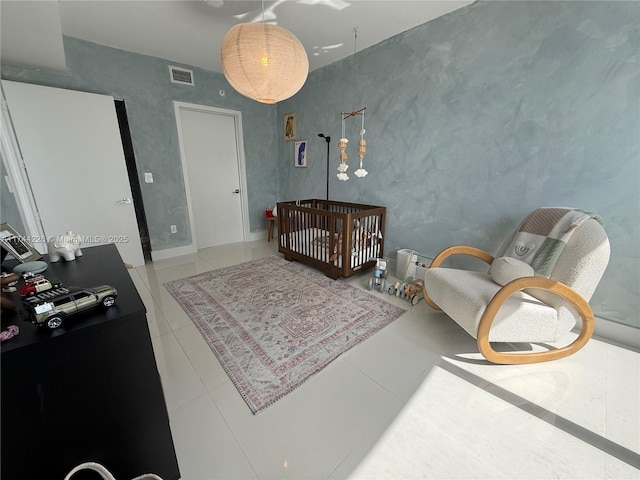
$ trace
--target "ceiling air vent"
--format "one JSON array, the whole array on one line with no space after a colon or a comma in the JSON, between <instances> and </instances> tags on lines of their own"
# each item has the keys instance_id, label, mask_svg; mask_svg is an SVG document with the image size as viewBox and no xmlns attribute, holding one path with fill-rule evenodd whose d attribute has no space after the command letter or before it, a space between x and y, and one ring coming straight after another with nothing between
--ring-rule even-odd
<instances>
[{"instance_id":1,"label":"ceiling air vent","mask_svg":"<svg viewBox=\"0 0 640 480\"><path fill-rule=\"evenodd\" d=\"M193 76L193 71L173 66L169 66L171 82L174 83L193 86L194 85Z\"/></svg>"}]
</instances>

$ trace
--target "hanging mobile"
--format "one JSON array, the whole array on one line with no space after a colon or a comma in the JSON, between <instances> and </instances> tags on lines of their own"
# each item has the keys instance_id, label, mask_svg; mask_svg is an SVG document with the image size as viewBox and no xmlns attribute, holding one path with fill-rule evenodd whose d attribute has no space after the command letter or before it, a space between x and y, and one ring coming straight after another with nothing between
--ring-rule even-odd
<instances>
[{"instance_id":1,"label":"hanging mobile","mask_svg":"<svg viewBox=\"0 0 640 480\"><path fill-rule=\"evenodd\" d=\"M346 112L341 112L341 120L342 134L338 143L338 147L340 154L340 163L337 168L338 171L337 178L342 181L347 181L349 177L346 172L348 168L347 162L348 156L346 151L348 140L346 137L345 120L351 117L362 115L361 123L360 138L357 145L357 152L360 159L360 164L358 169L353 173L360 178L365 177L368 173L363 166L363 159L366 153L366 141L364 138L366 131L364 127L365 115L366 106L356 111ZM357 43L357 28L354 28L354 105L355 103L355 83Z\"/></svg>"},{"instance_id":2,"label":"hanging mobile","mask_svg":"<svg viewBox=\"0 0 640 480\"><path fill-rule=\"evenodd\" d=\"M348 141L345 135L345 118L343 114L342 119L342 135L338 143L338 147L340 154L340 160L341 162L337 168L338 171L337 178L342 181L346 181L350 178L346 173L348 166L346 163L348 156L346 152L346 148Z\"/></svg>"},{"instance_id":3,"label":"hanging mobile","mask_svg":"<svg viewBox=\"0 0 640 480\"><path fill-rule=\"evenodd\" d=\"M366 176L369 173L363 167L363 159L366 153L366 140L364 139L364 135L366 131L364 128L365 112L363 108L362 115L362 121L360 133L360 139L358 142L357 152L360 159L360 168L355 171L355 175L361 178Z\"/></svg>"}]
</instances>

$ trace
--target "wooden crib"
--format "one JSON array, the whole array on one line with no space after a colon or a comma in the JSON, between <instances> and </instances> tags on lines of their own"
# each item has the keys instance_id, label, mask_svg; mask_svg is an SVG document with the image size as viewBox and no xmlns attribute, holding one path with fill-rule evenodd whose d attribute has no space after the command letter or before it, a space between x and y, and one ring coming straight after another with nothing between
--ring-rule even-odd
<instances>
[{"instance_id":1,"label":"wooden crib","mask_svg":"<svg viewBox=\"0 0 640 480\"><path fill-rule=\"evenodd\" d=\"M328 276L335 279L342 277L346 278L375 265L375 259L384 257L384 236L386 217L386 207L313 199L277 203L278 241L278 250L289 261L296 260L319 269Z\"/></svg>"}]
</instances>

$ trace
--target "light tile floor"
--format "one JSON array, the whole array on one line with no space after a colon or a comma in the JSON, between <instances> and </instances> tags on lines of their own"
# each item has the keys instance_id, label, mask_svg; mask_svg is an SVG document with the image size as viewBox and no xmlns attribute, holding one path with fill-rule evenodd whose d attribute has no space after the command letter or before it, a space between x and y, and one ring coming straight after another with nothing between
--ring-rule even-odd
<instances>
[{"instance_id":1,"label":"light tile floor","mask_svg":"<svg viewBox=\"0 0 640 480\"><path fill-rule=\"evenodd\" d=\"M374 293L409 310L401 318L345 354L280 401L254 417L192 322L163 287L164 282L277 253L275 243L253 242L206 249L192 255L152 263L129 271L145 304L156 358L164 389L182 478L186 480L239 479L500 479L640 479L640 353L594 338L574 356L553 362L524 366L488 365L477 352L474 340L443 314L429 309L423 301L414 307L386 293ZM370 272L348 280L364 289Z\"/></svg>"}]
</instances>

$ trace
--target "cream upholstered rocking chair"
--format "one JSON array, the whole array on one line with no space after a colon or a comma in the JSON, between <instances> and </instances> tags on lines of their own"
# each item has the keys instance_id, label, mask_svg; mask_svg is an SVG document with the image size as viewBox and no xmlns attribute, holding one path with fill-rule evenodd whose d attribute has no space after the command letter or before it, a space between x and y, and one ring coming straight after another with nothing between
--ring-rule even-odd
<instances>
[{"instance_id":1,"label":"cream upholstered rocking chair","mask_svg":"<svg viewBox=\"0 0 640 480\"><path fill-rule=\"evenodd\" d=\"M587 343L594 331L594 314L588 303L602 276L609 260L610 250L608 238L598 216L567 208L540 208L528 215L512 235L505 241L495 257L480 249L461 245L447 248L437 255L425 273L424 296L429 306L444 312L476 339L479 351L490 362L502 364L524 364L553 360L573 354ZM493 349L490 342L531 343L558 342L574 328L578 316L582 321L580 333L574 341L564 347L531 353L501 353ZM472 255L491 265L488 273L441 267L443 261L454 254Z\"/></svg>"}]
</instances>

